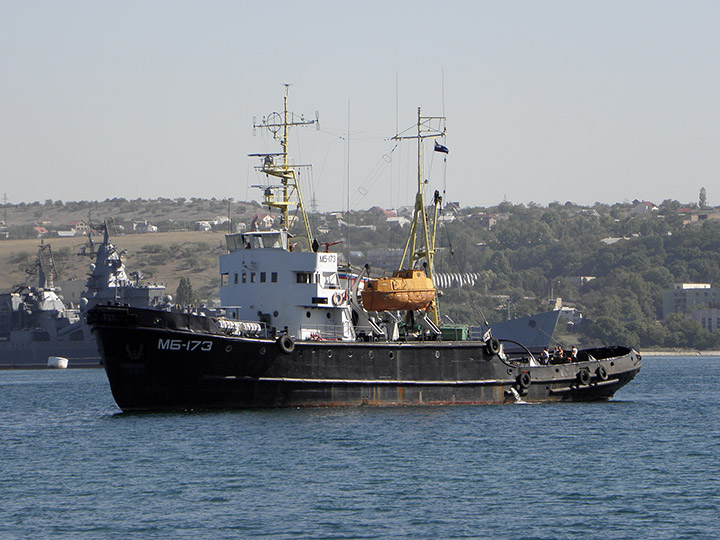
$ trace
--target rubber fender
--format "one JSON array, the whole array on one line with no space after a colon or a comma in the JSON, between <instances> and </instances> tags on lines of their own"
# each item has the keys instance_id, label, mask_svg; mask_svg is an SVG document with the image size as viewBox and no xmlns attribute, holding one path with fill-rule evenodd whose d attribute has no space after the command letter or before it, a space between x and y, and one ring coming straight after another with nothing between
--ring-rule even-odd
<instances>
[{"instance_id":1,"label":"rubber fender","mask_svg":"<svg viewBox=\"0 0 720 540\"><path fill-rule=\"evenodd\" d=\"M529 372L523 372L517 376L517 383L520 388L524 390L530 387L531 383L531 376Z\"/></svg>"},{"instance_id":2,"label":"rubber fender","mask_svg":"<svg viewBox=\"0 0 720 540\"><path fill-rule=\"evenodd\" d=\"M606 381L608 378L608 374L606 368L603 366L599 366L596 370L596 375L599 381Z\"/></svg>"},{"instance_id":3,"label":"rubber fender","mask_svg":"<svg viewBox=\"0 0 720 540\"><path fill-rule=\"evenodd\" d=\"M293 352L295 347L295 343L291 337L287 335L283 335L279 340L279 345L281 349L284 353L289 354Z\"/></svg>"},{"instance_id":4,"label":"rubber fender","mask_svg":"<svg viewBox=\"0 0 720 540\"><path fill-rule=\"evenodd\" d=\"M500 351L500 344L499 340L495 338L490 338L486 343L486 349L489 355L495 355L499 353Z\"/></svg>"}]
</instances>

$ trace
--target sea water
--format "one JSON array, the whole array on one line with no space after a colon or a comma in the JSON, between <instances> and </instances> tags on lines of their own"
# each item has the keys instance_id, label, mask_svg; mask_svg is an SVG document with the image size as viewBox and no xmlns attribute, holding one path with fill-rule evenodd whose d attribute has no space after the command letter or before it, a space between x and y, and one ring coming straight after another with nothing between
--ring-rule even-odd
<instances>
[{"instance_id":1,"label":"sea water","mask_svg":"<svg viewBox=\"0 0 720 540\"><path fill-rule=\"evenodd\" d=\"M720 357L645 358L641 373L610 402L569 404L367 408L337 408L147 414L122 414L114 403L103 370L0 371L0 538L145 539L261 538L316 539L362 538L617 539L720 539Z\"/></svg>"}]
</instances>

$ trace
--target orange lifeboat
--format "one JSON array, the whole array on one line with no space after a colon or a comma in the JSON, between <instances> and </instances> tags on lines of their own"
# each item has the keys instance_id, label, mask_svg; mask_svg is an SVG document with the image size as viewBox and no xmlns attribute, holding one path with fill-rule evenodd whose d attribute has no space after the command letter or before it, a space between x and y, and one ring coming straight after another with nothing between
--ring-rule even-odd
<instances>
[{"instance_id":1,"label":"orange lifeboat","mask_svg":"<svg viewBox=\"0 0 720 540\"><path fill-rule=\"evenodd\" d=\"M392 277L388 277L370 280L366 284L361 294L364 307L368 311L384 311L428 309L436 295L436 291L430 278L425 275L422 270L400 270L394 272Z\"/></svg>"}]
</instances>

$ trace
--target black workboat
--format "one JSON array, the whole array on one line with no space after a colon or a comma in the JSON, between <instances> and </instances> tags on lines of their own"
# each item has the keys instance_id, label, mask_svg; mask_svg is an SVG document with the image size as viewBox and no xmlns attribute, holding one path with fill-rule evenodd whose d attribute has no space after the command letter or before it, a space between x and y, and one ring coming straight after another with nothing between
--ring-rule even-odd
<instances>
[{"instance_id":1,"label":"black workboat","mask_svg":"<svg viewBox=\"0 0 720 540\"><path fill-rule=\"evenodd\" d=\"M639 353L626 347L609 347L580 350L574 358L543 364L522 344L494 338L490 330L479 336L440 325L433 276L434 237L441 197L435 192L431 218L425 206L423 177L418 159L418 188L414 216L400 269L389 277L370 279L368 266L348 280L339 279L337 253L320 252L305 215L296 167L289 164L287 154L288 128L313 123L288 113L286 91L284 113L267 116L258 127L267 128L281 140L282 153L259 155L263 163L257 170L280 181L279 185L263 185L266 206L281 209L283 224L293 223L288 208L296 203L305 224L305 237L292 239L287 229L227 234L227 253L220 258L222 317L164 311L117 305L98 305L88 312L88 321L96 337L115 400L124 411L226 408L384 405L461 404L607 400L636 375L642 365ZM444 119L423 117L418 109L417 138L419 152L424 139L444 136L444 129L431 129L432 121ZM435 144L436 150L447 153L446 146ZM289 198L293 193L299 199L292 204ZM304 252L295 245L304 241Z\"/></svg>"},{"instance_id":2,"label":"black workboat","mask_svg":"<svg viewBox=\"0 0 720 540\"><path fill-rule=\"evenodd\" d=\"M427 341L391 342L294 340L286 335L263 336L226 326L216 318L119 306L97 306L91 310L88 319L96 334L114 398L123 411L180 409L324 406L454 404L485 404L489 403L608 400L640 370L640 356L629 348L611 347L579 351L577 362L530 366L530 353L510 357L499 350L502 344L495 341Z\"/></svg>"}]
</instances>

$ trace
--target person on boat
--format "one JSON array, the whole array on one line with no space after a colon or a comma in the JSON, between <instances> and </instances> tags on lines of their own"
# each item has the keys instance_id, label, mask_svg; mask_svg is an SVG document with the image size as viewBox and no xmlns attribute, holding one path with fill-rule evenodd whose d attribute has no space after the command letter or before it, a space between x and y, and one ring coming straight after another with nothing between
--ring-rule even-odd
<instances>
[{"instance_id":1,"label":"person on boat","mask_svg":"<svg viewBox=\"0 0 720 540\"><path fill-rule=\"evenodd\" d=\"M561 346L559 346L559 345L555 347L554 355L554 359L560 361L564 360L565 359L565 355L564 351Z\"/></svg>"},{"instance_id":2,"label":"person on boat","mask_svg":"<svg viewBox=\"0 0 720 540\"><path fill-rule=\"evenodd\" d=\"M541 353L540 358L542 364L549 364L550 358L548 347L544 347L544 348Z\"/></svg>"},{"instance_id":3,"label":"person on boat","mask_svg":"<svg viewBox=\"0 0 720 540\"><path fill-rule=\"evenodd\" d=\"M577 361L578 350L576 346L574 344L571 349L571 355L570 353L571 361Z\"/></svg>"}]
</instances>

